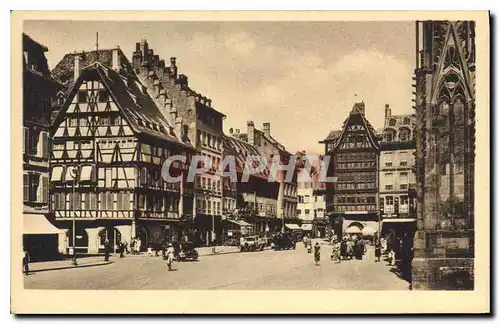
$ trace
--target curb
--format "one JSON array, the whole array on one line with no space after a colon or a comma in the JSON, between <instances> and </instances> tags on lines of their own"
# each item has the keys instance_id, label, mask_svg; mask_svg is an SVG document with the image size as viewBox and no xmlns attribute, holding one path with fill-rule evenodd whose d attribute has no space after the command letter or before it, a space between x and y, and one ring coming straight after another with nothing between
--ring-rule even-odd
<instances>
[{"instance_id":1,"label":"curb","mask_svg":"<svg viewBox=\"0 0 500 324\"><path fill-rule=\"evenodd\" d=\"M113 263L115 262L109 261L107 262L102 262L90 263L79 265L74 266L74 265L52 268L41 269L35 270L30 270L29 273L35 273L49 271L61 270L72 269L84 268L91 267L108 265Z\"/></svg>"}]
</instances>

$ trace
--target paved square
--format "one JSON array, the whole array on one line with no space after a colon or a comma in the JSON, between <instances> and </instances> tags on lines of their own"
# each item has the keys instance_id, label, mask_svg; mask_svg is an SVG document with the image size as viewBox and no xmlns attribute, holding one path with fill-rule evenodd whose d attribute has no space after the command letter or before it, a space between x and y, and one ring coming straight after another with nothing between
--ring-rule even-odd
<instances>
[{"instance_id":1,"label":"paved square","mask_svg":"<svg viewBox=\"0 0 500 324\"><path fill-rule=\"evenodd\" d=\"M27 289L149 289L160 289L164 290L181 289L207 290L216 289L246 289L257 290L296 289L300 290L307 289L327 290L331 289L358 290L408 290L409 284L391 271L392 267L385 262L374 262L373 249L369 248L363 260L342 261L339 265L328 260L332 246L324 244L322 248L321 266L314 265L313 254L308 254L302 245L297 245L297 250L279 251L266 250L259 252L238 253L204 256L197 262L186 262L174 263L174 271L169 272L165 263L161 258L143 257L128 257L121 259L113 256L111 264L80 268L36 272L26 277L24 282Z\"/></svg>"}]
</instances>

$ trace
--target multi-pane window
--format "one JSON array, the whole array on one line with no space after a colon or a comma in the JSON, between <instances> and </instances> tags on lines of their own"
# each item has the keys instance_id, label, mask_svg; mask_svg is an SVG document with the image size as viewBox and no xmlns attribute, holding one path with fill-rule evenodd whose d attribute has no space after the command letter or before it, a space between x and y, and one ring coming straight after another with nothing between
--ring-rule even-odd
<instances>
[{"instance_id":1,"label":"multi-pane window","mask_svg":"<svg viewBox=\"0 0 500 324\"><path fill-rule=\"evenodd\" d=\"M119 210L128 210L130 207L130 198L128 193L118 193L117 196L117 206Z\"/></svg>"},{"instance_id":2,"label":"multi-pane window","mask_svg":"<svg viewBox=\"0 0 500 324\"><path fill-rule=\"evenodd\" d=\"M81 210L81 194L79 193L71 193L69 196L69 209Z\"/></svg>"},{"instance_id":3,"label":"multi-pane window","mask_svg":"<svg viewBox=\"0 0 500 324\"><path fill-rule=\"evenodd\" d=\"M393 205L393 197L391 196L387 196L385 197L386 203L386 205L390 205L389 206Z\"/></svg>"},{"instance_id":4,"label":"multi-pane window","mask_svg":"<svg viewBox=\"0 0 500 324\"><path fill-rule=\"evenodd\" d=\"M66 208L65 204L66 202L66 194L64 193L55 193L53 197L54 199L54 209L59 210L65 210Z\"/></svg>"},{"instance_id":5,"label":"multi-pane window","mask_svg":"<svg viewBox=\"0 0 500 324\"><path fill-rule=\"evenodd\" d=\"M29 184L30 179L30 175L28 174L23 174L23 201L29 201L30 195L29 197L30 189L30 182Z\"/></svg>"}]
</instances>

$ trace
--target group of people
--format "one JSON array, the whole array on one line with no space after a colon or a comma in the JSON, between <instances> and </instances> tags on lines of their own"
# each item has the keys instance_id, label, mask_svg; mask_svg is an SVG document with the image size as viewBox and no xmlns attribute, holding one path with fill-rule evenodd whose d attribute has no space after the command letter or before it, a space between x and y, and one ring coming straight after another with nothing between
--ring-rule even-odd
<instances>
[{"instance_id":1,"label":"group of people","mask_svg":"<svg viewBox=\"0 0 500 324\"><path fill-rule=\"evenodd\" d=\"M314 259L317 267L318 265L319 267L320 257L320 247L321 249L319 242L316 242L314 246ZM308 253L311 253L313 249L311 238L310 239L309 235L306 235L303 237L303 241L304 245L307 249Z\"/></svg>"},{"instance_id":2,"label":"group of people","mask_svg":"<svg viewBox=\"0 0 500 324\"><path fill-rule=\"evenodd\" d=\"M331 256L331 260L339 263L343 260L350 260L354 259L358 260L362 260L364 255L367 251L365 241L359 236L352 236L346 235L340 240L335 239L333 242L333 250Z\"/></svg>"}]
</instances>

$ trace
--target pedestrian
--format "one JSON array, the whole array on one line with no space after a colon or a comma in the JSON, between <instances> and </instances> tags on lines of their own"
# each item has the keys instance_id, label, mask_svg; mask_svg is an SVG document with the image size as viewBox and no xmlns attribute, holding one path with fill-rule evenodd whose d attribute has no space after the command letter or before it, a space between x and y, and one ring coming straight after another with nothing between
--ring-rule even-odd
<instances>
[{"instance_id":1,"label":"pedestrian","mask_svg":"<svg viewBox=\"0 0 500 324\"><path fill-rule=\"evenodd\" d=\"M120 255L119 256L120 258L124 258L125 246L123 242L120 242L119 245L119 251Z\"/></svg>"},{"instance_id":2,"label":"pedestrian","mask_svg":"<svg viewBox=\"0 0 500 324\"><path fill-rule=\"evenodd\" d=\"M106 238L104 246L105 257L104 261L109 261L110 251L110 247L111 249L109 241Z\"/></svg>"},{"instance_id":3,"label":"pedestrian","mask_svg":"<svg viewBox=\"0 0 500 324\"><path fill-rule=\"evenodd\" d=\"M316 266L319 266L320 258L320 246L319 242L315 242L317 243L314 246L314 257L316 264Z\"/></svg>"},{"instance_id":4,"label":"pedestrian","mask_svg":"<svg viewBox=\"0 0 500 324\"><path fill-rule=\"evenodd\" d=\"M340 247L340 257L341 259L346 260L347 258L347 243L345 238L341 240Z\"/></svg>"},{"instance_id":5,"label":"pedestrian","mask_svg":"<svg viewBox=\"0 0 500 324\"><path fill-rule=\"evenodd\" d=\"M339 243L336 239L334 242L333 249L331 257L331 260L335 262L335 263L339 263L341 262L340 251L340 241Z\"/></svg>"},{"instance_id":6,"label":"pedestrian","mask_svg":"<svg viewBox=\"0 0 500 324\"><path fill-rule=\"evenodd\" d=\"M381 252L382 247L381 243L377 238L375 241L375 258L376 258L375 262L380 262Z\"/></svg>"},{"instance_id":7,"label":"pedestrian","mask_svg":"<svg viewBox=\"0 0 500 324\"><path fill-rule=\"evenodd\" d=\"M172 243L169 243L167 249L166 253L166 257L168 269L168 271L172 271L172 265L174 258L174 249Z\"/></svg>"},{"instance_id":8,"label":"pedestrian","mask_svg":"<svg viewBox=\"0 0 500 324\"><path fill-rule=\"evenodd\" d=\"M128 242L126 241L125 240L124 245L125 253L128 254L130 253L128 246Z\"/></svg>"},{"instance_id":9,"label":"pedestrian","mask_svg":"<svg viewBox=\"0 0 500 324\"><path fill-rule=\"evenodd\" d=\"M25 275L29 275L29 268L30 256L27 248L25 247L23 247L23 272Z\"/></svg>"},{"instance_id":10,"label":"pedestrian","mask_svg":"<svg viewBox=\"0 0 500 324\"><path fill-rule=\"evenodd\" d=\"M354 253L354 243L352 239L350 238L349 238L346 243L347 247L347 257L350 261L353 257Z\"/></svg>"},{"instance_id":11,"label":"pedestrian","mask_svg":"<svg viewBox=\"0 0 500 324\"><path fill-rule=\"evenodd\" d=\"M140 254L141 248L142 243L140 239L137 239L136 246L137 255L138 254Z\"/></svg>"}]
</instances>

